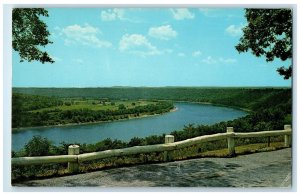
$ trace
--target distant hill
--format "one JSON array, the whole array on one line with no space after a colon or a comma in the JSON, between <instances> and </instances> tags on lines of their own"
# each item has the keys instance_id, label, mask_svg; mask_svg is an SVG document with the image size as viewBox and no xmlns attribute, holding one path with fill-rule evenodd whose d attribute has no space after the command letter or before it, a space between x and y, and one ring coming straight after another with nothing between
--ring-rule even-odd
<instances>
[{"instance_id":1,"label":"distant hill","mask_svg":"<svg viewBox=\"0 0 300 196\"><path fill-rule=\"evenodd\" d=\"M292 97L291 88L253 87L198 87L105 87L100 88L13 88L13 93L20 93L24 94L60 97L61 98L79 97L86 98L106 98L118 100L121 99L125 99L134 100L141 99L154 100L152 99L161 100L186 101L197 102L208 102L210 103L250 109L256 109L263 106L267 107L275 104L291 102Z\"/></svg>"}]
</instances>

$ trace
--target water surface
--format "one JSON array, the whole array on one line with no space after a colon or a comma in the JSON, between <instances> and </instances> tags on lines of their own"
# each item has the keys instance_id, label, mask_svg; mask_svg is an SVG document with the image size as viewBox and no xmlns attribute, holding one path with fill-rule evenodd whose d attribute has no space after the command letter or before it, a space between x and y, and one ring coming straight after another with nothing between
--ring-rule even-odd
<instances>
[{"instance_id":1,"label":"water surface","mask_svg":"<svg viewBox=\"0 0 300 196\"><path fill-rule=\"evenodd\" d=\"M165 133L167 134L175 130L181 130L185 125L192 124L201 124L210 125L218 122L232 120L246 115L247 113L241 110L231 108L193 103L175 103L176 111L160 115L143 118L120 121L100 123L96 124L80 125L56 127L33 128L29 128L12 134L12 150L20 150L33 136L38 135L50 139L54 144L59 145L63 140L67 143L94 143L106 139L106 138L117 139L124 141L128 141L134 137L145 137L151 135L159 135Z\"/></svg>"}]
</instances>

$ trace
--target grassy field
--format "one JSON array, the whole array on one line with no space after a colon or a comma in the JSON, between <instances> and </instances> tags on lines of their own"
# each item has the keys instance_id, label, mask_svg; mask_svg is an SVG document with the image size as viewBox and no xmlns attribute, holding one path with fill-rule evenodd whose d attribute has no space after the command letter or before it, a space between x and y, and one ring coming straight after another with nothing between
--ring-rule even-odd
<instances>
[{"instance_id":1,"label":"grassy field","mask_svg":"<svg viewBox=\"0 0 300 196\"><path fill-rule=\"evenodd\" d=\"M140 100L120 101L107 101L92 99L64 99L64 104L60 106L56 106L52 107L37 109L38 110L33 110L30 112L39 112L55 110L61 110L63 111L68 110L83 109L96 110L94 111L101 110L118 110L119 106L120 105L124 105L126 109L134 108L135 107L139 106L143 106L151 104L155 104L158 102Z\"/></svg>"}]
</instances>

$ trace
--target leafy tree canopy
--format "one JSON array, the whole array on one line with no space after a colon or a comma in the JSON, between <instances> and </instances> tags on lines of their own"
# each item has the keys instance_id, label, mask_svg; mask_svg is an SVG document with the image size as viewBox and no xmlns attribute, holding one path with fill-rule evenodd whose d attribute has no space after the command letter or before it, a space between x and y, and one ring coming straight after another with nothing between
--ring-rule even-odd
<instances>
[{"instance_id":1,"label":"leafy tree canopy","mask_svg":"<svg viewBox=\"0 0 300 196\"><path fill-rule=\"evenodd\" d=\"M44 156L49 154L51 143L47 138L43 138L40 136L34 136L25 146L26 157L27 156Z\"/></svg>"},{"instance_id":2,"label":"leafy tree canopy","mask_svg":"<svg viewBox=\"0 0 300 196\"><path fill-rule=\"evenodd\" d=\"M246 9L245 16L248 22L247 26L243 28L243 35L240 39L240 41L236 47L236 48L239 53L244 52L251 50L254 55L258 57L263 56L265 57L267 62L272 61L276 58L280 59L284 61L292 58L292 9ZM284 75L284 79L289 79L292 74L292 69L291 64L287 69L283 66L277 69L280 75Z\"/></svg>"},{"instance_id":3,"label":"leafy tree canopy","mask_svg":"<svg viewBox=\"0 0 300 196\"><path fill-rule=\"evenodd\" d=\"M20 57L22 62L25 60L29 62L34 60L39 61L43 63L48 62L53 63L54 61L47 53L40 50L41 46L45 47L48 44L53 43L47 38L50 34L47 29L47 25L41 20L40 20L39 16L43 16L48 17L48 11L42 8L16 8L12 10L12 46L15 51L19 52Z\"/></svg>"}]
</instances>

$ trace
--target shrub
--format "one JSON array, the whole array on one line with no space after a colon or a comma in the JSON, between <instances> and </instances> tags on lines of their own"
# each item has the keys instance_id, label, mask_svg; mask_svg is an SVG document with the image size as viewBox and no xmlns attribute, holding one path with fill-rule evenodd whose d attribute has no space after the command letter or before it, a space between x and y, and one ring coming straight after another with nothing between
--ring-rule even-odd
<instances>
[{"instance_id":1,"label":"shrub","mask_svg":"<svg viewBox=\"0 0 300 196\"><path fill-rule=\"evenodd\" d=\"M143 138L135 137L131 139L128 144L129 147L136 146L142 146L144 143L144 139Z\"/></svg>"},{"instance_id":2,"label":"shrub","mask_svg":"<svg viewBox=\"0 0 300 196\"><path fill-rule=\"evenodd\" d=\"M126 108L124 104L119 104L118 107L119 110L125 110Z\"/></svg>"},{"instance_id":3,"label":"shrub","mask_svg":"<svg viewBox=\"0 0 300 196\"><path fill-rule=\"evenodd\" d=\"M71 106L71 102L65 102L64 104L67 106Z\"/></svg>"},{"instance_id":4,"label":"shrub","mask_svg":"<svg viewBox=\"0 0 300 196\"><path fill-rule=\"evenodd\" d=\"M26 156L41 156L50 155L50 151L51 143L47 138L43 138L40 136L34 136L25 146L25 150Z\"/></svg>"}]
</instances>

